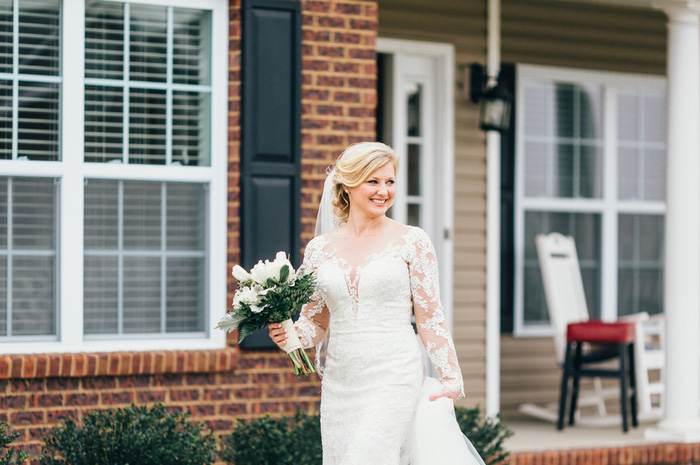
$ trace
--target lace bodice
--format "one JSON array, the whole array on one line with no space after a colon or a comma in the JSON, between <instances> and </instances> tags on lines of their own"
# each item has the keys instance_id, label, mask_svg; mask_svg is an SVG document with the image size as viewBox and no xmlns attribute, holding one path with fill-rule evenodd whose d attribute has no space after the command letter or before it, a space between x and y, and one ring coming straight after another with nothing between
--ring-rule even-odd
<instances>
[{"instance_id":1,"label":"lace bodice","mask_svg":"<svg viewBox=\"0 0 700 465\"><path fill-rule=\"evenodd\" d=\"M440 299L438 269L434 248L427 234L419 228L402 226L395 234L343 240L335 232L315 238L307 246L304 258L304 266L317 274L318 286L312 301L303 308L296 326L302 343L306 348L319 344L330 330L329 355L352 377L352 365L378 363L377 357L403 350L396 343L410 323L411 313L415 314L418 334L433 364L437 369L442 386L450 391L463 393L463 381L452 339L446 323Z\"/></svg>"}]
</instances>

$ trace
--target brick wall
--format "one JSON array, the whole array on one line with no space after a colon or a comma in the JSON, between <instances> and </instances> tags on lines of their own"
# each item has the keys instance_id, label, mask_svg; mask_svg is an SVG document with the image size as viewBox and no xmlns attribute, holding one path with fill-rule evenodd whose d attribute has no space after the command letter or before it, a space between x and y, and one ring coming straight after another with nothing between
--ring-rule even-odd
<instances>
[{"instance_id":1,"label":"brick wall","mask_svg":"<svg viewBox=\"0 0 700 465\"><path fill-rule=\"evenodd\" d=\"M32 453L40 450L42 433L65 417L79 420L90 410L163 402L172 408L191 412L195 420L207 423L218 435L229 432L237 418L252 418L266 413L275 414L291 413L296 409L317 410L320 399L320 384L316 378L296 378L286 355L278 351L240 351L230 338L231 348L211 351L189 351L129 352L105 354L55 354L0 356L0 420L10 423L20 434L19 444ZM349 143L375 139L377 9L375 1L335 1L303 0L302 62L303 66L302 143L302 244L312 238L317 206L325 177L325 169ZM228 144L228 189L227 260L229 269L240 260L240 156L241 0L230 0ZM227 297L232 300L236 284L229 274Z\"/></svg>"},{"instance_id":2,"label":"brick wall","mask_svg":"<svg viewBox=\"0 0 700 465\"><path fill-rule=\"evenodd\" d=\"M509 465L649 465L696 464L700 463L700 444L642 444L630 446L590 449L561 450L534 452L525 452L512 454L509 461Z\"/></svg>"}]
</instances>

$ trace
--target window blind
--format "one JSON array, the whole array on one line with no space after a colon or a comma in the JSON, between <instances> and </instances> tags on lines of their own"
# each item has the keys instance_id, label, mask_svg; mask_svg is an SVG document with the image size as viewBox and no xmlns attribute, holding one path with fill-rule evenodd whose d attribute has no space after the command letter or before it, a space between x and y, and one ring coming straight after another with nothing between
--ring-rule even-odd
<instances>
[{"instance_id":1,"label":"window blind","mask_svg":"<svg viewBox=\"0 0 700 465\"><path fill-rule=\"evenodd\" d=\"M56 213L57 191L54 178L5 178L0 178L0 337L55 334L56 320Z\"/></svg>"},{"instance_id":2,"label":"window blind","mask_svg":"<svg viewBox=\"0 0 700 465\"><path fill-rule=\"evenodd\" d=\"M210 62L211 45L209 12L129 3L123 4L101 1L90 1L86 7L86 81L85 160L89 162L117 162L139 164L202 166L209 166Z\"/></svg>"},{"instance_id":3,"label":"window blind","mask_svg":"<svg viewBox=\"0 0 700 465\"><path fill-rule=\"evenodd\" d=\"M86 334L121 334L187 332L204 331L205 290L207 285L205 273L206 191L202 184L123 181L89 179L85 192L85 229L84 330Z\"/></svg>"}]
</instances>

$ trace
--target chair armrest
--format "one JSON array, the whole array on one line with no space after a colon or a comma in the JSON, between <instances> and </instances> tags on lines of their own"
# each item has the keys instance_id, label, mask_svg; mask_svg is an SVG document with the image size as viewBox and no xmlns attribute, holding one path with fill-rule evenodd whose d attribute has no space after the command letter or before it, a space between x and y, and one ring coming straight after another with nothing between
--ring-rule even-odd
<instances>
[{"instance_id":1,"label":"chair armrest","mask_svg":"<svg viewBox=\"0 0 700 465\"><path fill-rule=\"evenodd\" d=\"M618 318L617 322L624 322L635 323L648 321L650 319L650 315L646 312L637 313L623 316Z\"/></svg>"}]
</instances>

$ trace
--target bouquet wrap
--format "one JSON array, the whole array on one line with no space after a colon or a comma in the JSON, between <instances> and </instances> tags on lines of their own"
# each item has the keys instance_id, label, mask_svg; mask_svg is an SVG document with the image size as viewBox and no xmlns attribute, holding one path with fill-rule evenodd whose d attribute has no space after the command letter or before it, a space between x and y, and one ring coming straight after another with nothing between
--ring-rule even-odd
<instances>
[{"instance_id":1,"label":"bouquet wrap","mask_svg":"<svg viewBox=\"0 0 700 465\"><path fill-rule=\"evenodd\" d=\"M302 349L302 345L300 341L293 322L292 319L288 319L282 322L281 321L281 326L286 330L287 338L286 343L283 347L283 350L288 354L298 349Z\"/></svg>"}]
</instances>

